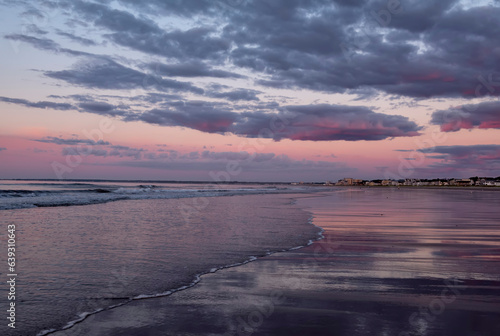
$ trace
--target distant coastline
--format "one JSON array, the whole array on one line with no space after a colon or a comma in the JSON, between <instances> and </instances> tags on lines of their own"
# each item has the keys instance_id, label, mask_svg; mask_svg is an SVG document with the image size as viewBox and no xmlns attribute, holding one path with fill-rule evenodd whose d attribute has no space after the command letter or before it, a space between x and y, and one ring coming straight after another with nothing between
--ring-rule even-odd
<instances>
[{"instance_id":1,"label":"distant coastline","mask_svg":"<svg viewBox=\"0 0 500 336\"><path fill-rule=\"evenodd\" d=\"M329 181L325 182L325 185L345 186L381 186L404 187L429 187L427 186L441 187L500 187L500 177L477 177L464 178L460 179L452 178L419 179L384 179L366 180L350 178L346 178L339 180L335 183Z\"/></svg>"},{"instance_id":2,"label":"distant coastline","mask_svg":"<svg viewBox=\"0 0 500 336\"><path fill-rule=\"evenodd\" d=\"M333 182L329 181L323 182L282 182L270 181L266 182L262 181L190 181L168 180L161 180L115 179L53 179L15 178L0 178L0 181L16 181L39 182L71 182L84 184L93 182L104 183L115 183L164 184L195 184L218 185L285 185L308 186L331 186L354 187L435 187L441 188L446 187L454 189L464 187L468 189L472 187L476 189L481 188L489 189L497 187L500 187L500 176L498 177L474 177L462 179L450 178L428 179L402 179L398 180L392 179L381 179L367 180L350 178L346 178Z\"/></svg>"}]
</instances>

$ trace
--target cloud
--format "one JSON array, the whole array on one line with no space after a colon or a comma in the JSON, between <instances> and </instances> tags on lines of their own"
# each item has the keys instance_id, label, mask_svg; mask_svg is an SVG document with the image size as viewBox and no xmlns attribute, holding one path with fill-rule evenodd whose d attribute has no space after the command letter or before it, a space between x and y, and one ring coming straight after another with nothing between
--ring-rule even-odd
<instances>
[{"instance_id":1,"label":"cloud","mask_svg":"<svg viewBox=\"0 0 500 336\"><path fill-rule=\"evenodd\" d=\"M163 91L185 86L182 90L201 93L192 83L173 83L168 77L193 77L238 78L240 73L250 74L256 84L276 88L304 89L324 92L361 93L363 100L379 92L395 95L419 98L446 97L477 98L477 86L482 84L481 95L500 96L499 83L484 85L477 74L486 77L499 70L500 7L492 4L485 6L478 4L465 6L457 0L429 1L410 0L388 11L391 2L384 0L320 0L232 1L167 1L153 0L145 2L126 0L100 3L62 0L51 7L59 7L69 21L79 20L98 28L104 43L132 50L142 56L153 57L148 66L156 69L151 77L159 80L147 88ZM138 88L143 78L133 78L137 74L108 63L109 75L123 75L126 79L123 84L113 84L100 77L95 82L85 75L99 75L95 70L106 70L100 66L83 73L77 69L47 72L48 76L65 80L69 83L96 89L108 88L119 89ZM43 50L50 50L75 56L92 55L61 47L52 40L19 34L10 34L7 38L23 41ZM92 41L59 28L58 34L85 45L93 45ZM219 97L235 102L234 94L223 96Z\"/></svg>"},{"instance_id":2,"label":"cloud","mask_svg":"<svg viewBox=\"0 0 500 336\"><path fill-rule=\"evenodd\" d=\"M75 96L71 97L76 100L83 101L75 105L68 103L61 103L49 101L30 102L29 100L22 99L3 97L0 96L0 102L15 104L33 108L60 110L76 110L81 112L85 112L109 116L113 117L118 116L126 117L130 112L128 106L117 106L104 102L95 101L89 97L87 98ZM53 98L60 98L62 97L53 96Z\"/></svg>"},{"instance_id":3,"label":"cloud","mask_svg":"<svg viewBox=\"0 0 500 336\"><path fill-rule=\"evenodd\" d=\"M457 173L461 175L468 174L468 176L490 174L497 174L500 169L500 145L492 144L487 145L472 145L438 146L417 150L423 153L428 157L439 161L432 164L425 168L418 168L424 171L431 171L450 174Z\"/></svg>"},{"instance_id":4,"label":"cloud","mask_svg":"<svg viewBox=\"0 0 500 336\"><path fill-rule=\"evenodd\" d=\"M421 126L403 116L378 113L362 106L335 105L321 104L288 106L280 107L274 104L267 106L271 111L234 112L230 105L223 103L200 101L172 101L162 102L162 108L157 108L140 112L134 111L127 105L118 106L102 102L95 101L88 97L74 97L79 101L77 111L117 117L129 122L140 121L155 125L184 127L208 133L231 133L244 137L257 137L268 138L278 141L283 139L317 141L334 141L338 140L353 141L374 141L400 137L410 137L420 135ZM24 100L4 98L2 101L30 106L66 108L70 106L74 109L73 105L47 102L33 103ZM272 111L277 108L278 112Z\"/></svg>"},{"instance_id":5,"label":"cloud","mask_svg":"<svg viewBox=\"0 0 500 336\"><path fill-rule=\"evenodd\" d=\"M119 45L150 54L181 59L192 58L200 58L215 57L215 54L229 50L230 45L230 41L224 39L213 35L214 30L207 27L197 27L183 31L179 30L166 31L157 25L154 21L137 16L129 12L110 8L106 5L77 1L73 3L73 8L78 15L82 15L96 25L107 29L110 33L105 36L118 45Z\"/></svg>"},{"instance_id":6,"label":"cloud","mask_svg":"<svg viewBox=\"0 0 500 336\"><path fill-rule=\"evenodd\" d=\"M3 151L7 150L8 149L4 147L0 147L0 152Z\"/></svg>"},{"instance_id":7,"label":"cloud","mask_svg":"<svg viewBox=\"0 0 500 336\"><path fill-rule=\"evenodd\" d=\"M391 13L386 11L389 4L386 0L297 0L211 1L207 0L138 2L130 0L95 2L62 0L56 4L68 21L77 19L97 28L91 32L115 53L101 56L68 49L46 36L11 34L5 38L28 43L41 50L63 53L67 56L84 56L69 68L42 71L47 77L90 90L143 90L144 94L123 98L97 96L84 100L68 97L73 103L37 102L3 97L1 101L39 108L74 109L85 112L111 116L130 122L137 121L163 126L178 126L210 133L234 134L244 137L317 141L372 141L419 135L422 128L406 117L375 112L368 107L327 104L280 106L264 93L267 88L276 88L357 94L357 104L374 96L396 98L462 97L468 99L500 95L500 83L495 76L500 72L500 6L472 4L466 6L454 0L432 1L409 0ZM446 131L477 128L500 128L498 103L491 102L434 112L431 122ZM86 46L96 45L94 41L81 36L75 25L71 30L57 28L49 31ZM269 125L287 119L286 126L273 129ZM217 79L225 84L210 83ZM41 14L34 9L31 16Z\"/></svg>"},{"instance_id":8,"label":"cloud","mask_svg":"<svg viewBox=\"0 0 500 336\"><path fill-rule=\"evenodd\" d=\"M459 145L453 146L438 146L417 150L423 153L437 153L446 154L455 159L466 158L473 156L486 156L493 153L500 153L500 145L471 145L467 146Z\"/></svg>"},{"instance_id":9,"label":"cloud","mask_svg":"<svg viewBox=\"0 0 500 336\"><path fill-rule=\"evenodd\" d=\"M21 34L8 34L10 35L6 35L3 37L10 40L21 41L30 44L35 47L42 50L50 50L52 51L60 49L60 48L59 44L58 44L52 40L47 38L39 38L27 35Z\"/></svg>"},{"instance_id":10,"label":"cloud","mask_svg":"<svg viewBox=\"0 0 500 336\"><path fill-rule=\"evenodd\" d=\"M104 157L108 156L108 152L106 150L102 149L97 149L92 147L83 149L76 147L64 147L62 151L62 155L65 156L88 156L92 155L93 156Z\"/></svg>"},{"instance_id":11,"label":"cloud","mask_svg":"<svg viewBox=\"0 0 500 336\"><path fill-rule=\"evenodd\" d=\"M102 140L96 141L89 139L79 139L77 138L67 139L56 137L49 136L41 139L33 139L33 141L41 142L46 143L50 143L60 145L75 145L79 144L92 145L110 145L110 143Z\"/></svg>"},{"instance_id":12,"label":"cloud","mask_svg":"<svg viewBox=\"0 0 500 336\"><path fill-rule=\"evenodd\" d=\"M204 102L181 102L171 105L167 110L152 110L133 118L141 121L164 126L179 126L186 127L209 133L232 133L246 137L256 137L271 138L277 141L284 139L297 140L325 141L340 140L352 141L367 140L381 140L396 137L417 136L421 127L404 116L390 115L374 112L367 108L358 106L330 105L319 105L287 106L279 113L248 112L236 113L228 110L222 105Z\"/></svg>"},{"instance_id":13,"label":"cloud","mask_svg":"<svg viewBox=\"0 0 500 336\"><path fill-rule=\"evenodd\" d=\"M203 94L203 90L189 83L172 80L150 75L122 65L110 59L94 59L80 64L70 70L52 71L46 71L45 74L48 77L65 81L68 83L93 89L113 89L118 90L141 89L155 89L159 91L187 91L199 94Z\"/></svg>"},{"instance_id":14,"label":"cloud","mask_svg":"<svg viewBox=\"0 0 500 336\"><path fill-rule=\"evenodd\" d=\"M234 64L269 76L257 82L262 85L278 88L297 88L331 92L346 92L350 90L370 88L391 94L419 98L442 97L474 97L474 90L478 84L477 74L499 69L498 57L500 49L490 47L498 44L498 35L500 24L495 18L500 15L500 7L478 7L467 9L457 6L451 10L456 1L431 2L427 1L411 1L401 13L390 15L387 24L380 24L370 13L386 9L387 1L370 1L363 9L350 7L336 8L323 2L275 2L267 7L258 1L241 13L225 29L226 35L236 42L236 47L231 54ZM500 95L500 89L491 93L496 96ZM486 29L484 22L489 22Z\"/></svg>"},{"instance_id":15,"label":"cloud","mask_svg":"<svg viewBox=\"0 0 500 336\"><path fill-rule=\"evenodd\" d=\"M29 100L22 99L3 97L0 96L0 102L4 102L9 103L20 105L28 107L44 109L65 110L73 110L77 108L71 104L65 103L60 103L45 101L33 102L27 101Z\"/></svg>"},{"instance_id":16,"label":"cloud","mask_svg":"<svg viewBox=\"0 0 500 336\"><path fill-rule=\"evenodd\" d=\"M96 46L97 44L96 42L90 39L75 35L67 32L61 31L59 30L57 33L58 35L63 36L73 41L83 45L87 47L92 46Z\"/></svg>"},{"instance_id":17,"label":"cloud","mask_svg":"<svg viewBox=\"0 0 500 336\"><path fill-rule=\"evenodd\" d=\"M63 156L79 156L83 157L92 156L106 158L110 157L121 158L127 158L131 157L138 161L144 158L154 159L152 158L166 158L169 156L161 153L147 153L148 149L130 147L121 145L113 145L108 142L100 140L96 142L92 140L80 139L64 139L53 137L46 137L48 138L33 141L52 143L60 145L72 145L67 147L63 148L62 153ZM83 144L88 146L74 146L77 145L81 145Z\"/></svg>"},{"instance_id":18,"label":"cloud","mask_svg":"<svg viewBox=\"0 0 500 336\"><path fill-rule=\"evenodd\" d=\"M152 124L164 126L179 126L186 127L209 133L220 133L227 132L232 124L239 118L238 114L230 111L221 105L208 102L198 101L192 101L184 102L180 101L169 104L168 108L164 109L154 109L143 113L138 116L131 118L131 120L138 120Z\"/></svg>"},{"instance_id":19,"label":"cloud","mask_svg":"<svg viewBox=\"0 0 500 336\"><path fill-rule=\"evenodd\" d=\"M231 72L222 70L215 69L211 68L204 63L196 60L183 63L171 64L153 63L148 65L149 69L153 71L158 75L172 77L203 77L226 78L243 78L244 76Z\"/></svg>"},{"instance_id":20,"label":"cloud","mask_svg":"<svg viewBox=\"0 0 500 336\"><path fill-rule=\"evenodd\" d=\"M364 140L371 141L396 137L417 136L421 127L407 118L402 116L377 113L365 107L359 106L333 105L320 104L317 105L286 106L283 112L277 114L255 113L243 113L244 120L233 127L232 131L236 134L251 137L268 137L277 140L285 139L296 140L327 141L338 140L355 141Z\"/></svg>"},{"instance_id":21,"label":"cloud","mask_svg":"<svg viewBox=\"0 0 500 336\"><path fill-rule=\"evenodd\" d=\"M212 91L207 93L208 96L214 98L224 98L230 101L257 101L260 99L256 96L262 92L254 90L246 89L235 89L237 90L222 92Z\"/></svg>"},{"instance_id":22,"label":"cloud","mask_svg":"<svg viewBox=\"0 0 500 336\"><path fill-rule=\"evenodd\" d=\"M441 126L441 130L445 132L451 132L458 131L462 129L500 129L500 101L491 101L473 105L465 105L458 107L445 110L436 111L432 115L431 123L435 125Z\"/></svg>"},{"instance_id":23,"label":"cloud","mask_svg":"<svg viewBox=\"0 0 500 336\"><path fill-rule=\"evenodd\" d=\"M104 163L106 165L165 170L168 171L185 171L191 174L198 171L204 180L211 178L215 181L226 181L228 168L228 163L231 163L234 175L229 175L232 181L262 176L263 174L276 181L295 180L305 172L309 174L314 173L317 180L321 181L334 174L351 172L356 170L341 162L316 161L308 160L295 160L290 158L286 155L277 155L273 153L262 153L254 155L244 152L202 152L201 155L197 152L183 154L175 158L171 157L167 159L159 159L153 156L151 160L145 155L146 160L123 161Z\"/></svg>"},{"instance_id":24,"label":"cloud","mask_svg":"<svg viewBox=\"0 0 500 336\"><path fill-rule=\"evenodd\" d=\"M114 117L115 116L125 116L131 112L119 109L117 106L104 102L88 101L90 102L83 102L78 104L79 109L84 112L92 113ZM128 109L128 107L125 108Z\"/></svg>"},{"instance_id":25,"label":"cloud","mask_svg":"<svg viewBox=\"0 0 500 336\"><path fill-rule=\"evenodd\" d=\"M201 158L205 159L218 160L243 161L263 162L271 160L276 156L274 153L249 153L245 151L237 152L215 152L206 150L201 153Z\"/></svg>"},{"instance_id":26,"label":"cloud","mask_svg":"<svg viewBox=\"0 0 500 336\"><path fill-rule=\"evenodd\" d=\"M44 35L48 34L48 32L39 28L39 27L34 24L30 24L26 26L26 31L31 33L34 34L40 35Z\"/></svg>"},{"instance_id":27,"label":"cloud","mask_svg":"<svg viewBox=\"0 0 500 336\"><path fill-rule=\"evenodd\" d=\"M32 36L21 34L11 34L3 36L7 39L24 42L29 44L38 49L51 51L56 53L60 53L67 54L71 56L88 56L92 57L96 55L85 52L78 51L66 48L62 48L59 44L50 39L46 38L40 38Z\"/></svg>"}]
</instances>

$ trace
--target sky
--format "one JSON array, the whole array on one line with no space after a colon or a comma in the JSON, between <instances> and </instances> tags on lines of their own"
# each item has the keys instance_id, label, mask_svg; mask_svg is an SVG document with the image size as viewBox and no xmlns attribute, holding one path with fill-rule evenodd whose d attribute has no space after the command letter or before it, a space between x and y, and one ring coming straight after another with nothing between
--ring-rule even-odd
<instances>
[{"instance_id":1,"label":"sky","mask_svg":"<svg viewBox=\"0 0 500 336\"><path fill-rule=\"evenodd\" d=\"M136 0L92 1L70 0L0 1L0 178L107 179L291 182L334 181L346 177L366 179L387 178L399 179L486 176L500 176L500 1L356 0Z\"/></svg>"}]
</instances>

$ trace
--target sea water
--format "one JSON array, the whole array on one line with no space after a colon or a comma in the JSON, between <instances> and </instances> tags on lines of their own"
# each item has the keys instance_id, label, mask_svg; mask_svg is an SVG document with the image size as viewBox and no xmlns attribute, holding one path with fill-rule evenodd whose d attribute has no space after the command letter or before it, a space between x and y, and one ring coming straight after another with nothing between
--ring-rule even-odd
<instances>
[{"instance_id":1,"label":"sea water","mask_svg":"<svg viewBox=\"0 0 500 336\"><path fill-rule=\"evenodd\" d=\"M136 300L167 295L194 285L201 274L244 263L273 252L304 245L318 237L320 230L309 223L310 214L295 206L292 192L308 191L268 185L205 186L192 184L156 185L139 185L135 183L69 183L4 181L0 202L0 228L6 232L8 225L16 225L16 329L7 330L12 335L41 335L68 327L89 315ZM0 300L2 310L8 306L7 295L1 295ZM2 235L2 246L6 246L8 235ZM1 327L3 335L7 329L5 320Z\"/></svg>"}]
</instances>

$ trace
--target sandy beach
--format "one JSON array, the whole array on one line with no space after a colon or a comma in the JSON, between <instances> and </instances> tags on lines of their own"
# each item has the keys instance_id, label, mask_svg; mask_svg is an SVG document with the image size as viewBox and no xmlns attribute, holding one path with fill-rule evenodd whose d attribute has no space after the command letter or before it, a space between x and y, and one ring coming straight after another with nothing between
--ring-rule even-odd
<instances>
[{"instance_id":1,"label":"sandy beach","mask_svg":"<svg viewBox=\"0 0 500 336\"><path fill-rule=\"evenodd\" d=\"M323 228L324 238L305 248L273 254L250 263L203 276L201 282L192 288L161 298L135 301L127 305L91 316L71 329L53 335L399 335L497 335L500 331L500 231L498 227L499 213L491 204L498 203L494 195L485 191L473 194L449 190L352 190L330 194L318 195L299 199L297 204L314 214L313 223Z\"/></svg>"}]
</instances>

